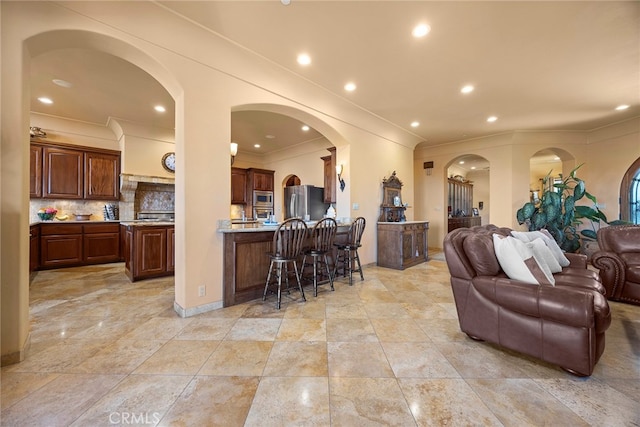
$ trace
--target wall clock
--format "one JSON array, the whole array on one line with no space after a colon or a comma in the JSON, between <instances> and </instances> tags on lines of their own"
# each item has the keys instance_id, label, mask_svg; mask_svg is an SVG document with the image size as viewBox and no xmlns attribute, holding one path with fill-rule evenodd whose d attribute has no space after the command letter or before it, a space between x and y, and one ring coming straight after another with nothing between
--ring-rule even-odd
<instances>
[{"instance_id":1,"label":"wall clock","mask_svg":"<svg viewBox=\"0 0 640 427\"><path fill-rule=\"evenodd\" d=\"M164 169L168 171L169 172L174 173L175 171L175 153L173 152L169 152L163 155L161 162Z\"/></svg>"}]
</instances>

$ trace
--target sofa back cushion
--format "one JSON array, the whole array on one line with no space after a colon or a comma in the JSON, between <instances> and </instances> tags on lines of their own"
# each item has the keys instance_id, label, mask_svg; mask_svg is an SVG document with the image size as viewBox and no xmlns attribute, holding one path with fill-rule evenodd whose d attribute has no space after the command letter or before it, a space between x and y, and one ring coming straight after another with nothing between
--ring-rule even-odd
<instances>
[{"instance_id":1,"label":"sofa back cushion","mask_svg":"<svg viewBox=\"0 0 640 427\"><path fill-rule=\"evenodd\" d=\"M598 232L598 242L600 250L613 252L617 254L632 253L640 253L640 225L622 225L620 226L610 226L601 228Z\"/></svg>"},{"instance_id":2,"label":"sofa back cushion","mask_svg":"<svg viewBox=\"0 0 640 427\"><path fill-rule=\"evenodd\" d=\"M464 250L471 264L477 275L482 276L494 276L500 274L501 268L495 253L493 239L492 235L488 234L474 234L469 236L464 240L463 245Z\"/></svg>"}]
</instances>

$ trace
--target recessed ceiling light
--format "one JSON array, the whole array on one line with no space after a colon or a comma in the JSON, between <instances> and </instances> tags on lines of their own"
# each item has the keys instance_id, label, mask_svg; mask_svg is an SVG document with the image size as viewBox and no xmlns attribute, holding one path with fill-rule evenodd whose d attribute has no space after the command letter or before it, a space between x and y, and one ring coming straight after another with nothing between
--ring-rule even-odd
<instances>
[{"instance_id":1,"label":"recessed ceiling light","mask_svg":"<svg viewBox=\"0 0 640 427\"><path fill-rule=\"evenodd\" d=\"M347 91L351 92L355 90L356 88L356 87L355 83L351 82L345 84L344 89Z\"/></svg>"},{"instance_id":2,"label":"recessed ceiling light","mask_svg":"<svg viewBox=\"0 0 640 427\"><path fill-rule=\"evenodd\" d=\"M623 104L624 105L620 105L615 108L616 110L620 111L625 110L629 108L629 105Z\"/></svg>"},{"instance_id":3,"label":"recessed ceiling light","mask_svg":"<svg viewBox=\"0 0 640 427\"><path fill-rule=\"evenodd\" d=\"M291 0L281 0L281 3L286 6L290 4Z\"/></svg>"},{"instance_id":4,"label":"recessed ceiling light","mask_svg":"<svg viewBox=\"0 0 640 427\"><path fill-rule=\"evenodd\" d=\"M421 124L417 121L414 121L410 124L412 128L413 126L414 128L419 126Z\"/></svg>"},{"instance_id":5,"label":"recessed ceiling light","mask_svg":"<svg viewBox=\"0 0 640 427\"><path fill-rule=\"evenodd\" d=\"M466 94L470 93L474 90L474 86L472 85L466 85L462 87L460 91L462 92L460 93Z\"/></svg>"},{"instance_id":6,"label":"recessed ceiling light","mask_svg":"<svg viewBox=\"0 0 640 427\"><path fill-rule=\"evenodd\" d=\"M42 103L47 104L53 104L53 102L50 98L44 97L39 97L38 100L39 101Z\"/></svg>"},{"instance_id":7,"label":"recessed ceiling light","mask_svg":"<svg viewBox=\"0 0 640 427\"><path fill-rule=\"evenodd\" d=\"M497 121L497 117L495 116L491 116L487 118L487 122L491 122L490 123Z\"/></svg>"},{"instance_id":8,"label":"recessed ceiling light","mask_svg":"<svg viewBox=\"0 0 640 427\"><path fill-rule=\"evenodd\" d=\"M474 170L477 168L474 166L473 166L469 169Z\"/></svg>"},{"instance_id":9,"label":"recessed ceiling light","mask_svg":"<svg viewBox=\"0 0 640 427\"><path fill-rule=\"evenodd\" d=\"M154 105L154 110L158 112L162 112L161 113L166 111L165 107L164 107L160 105L156 105L155 107Z\"/></svg>"},{"instance_id":10,"label":"recessed ceiling light","mask_svg":"<svg viewBox=\"0 0 640 427\"><path fill-rule=\"evenodd\" d=\"M311 59L309 55L305 53L304 53L297 55L297 62L301 65L308 65L311 63Z\"/></svg>"},{"instance_id":11,"label":"recessed ceiling light","mask_svg":"<svg viewBox=\"0 0 640 427\"><path fill-rule=\"evenodd\" d=\"M465 161L459 161L460 166L461 165L465 163Z\"/></svg>"},{"instance_id":12,"label":"recessed ceiling light","mask_svg":"<svg viewBox=\"0 0 640 427\"><path fill-rule=\"evenodd\" d=\"M68 88L72 87L72 83L69 82L61 79L53 79L52 82L57 85L63 87Z\"/></svg>"},{"instance_id":13,"label":"recessed ceiling light","mask_svg":"<svg viewBox=\"0 0 640 427\"><path fill-rule=\"evenodd\" d=\"M559 161L561 159L557 156L555 156L554 159L555 161Z\"/></svg>"},{"instance_id":14,"label":"recessed ceiling light","mask_svg":"<svg viewBox=\"0 0 640 427\"><path fill-rule=\"evenodd\" d=\"M301 129L306 132L310 130L308 129L310 129L308 125L303 125Z\"/></svg>"},{"instance_id":15,"label":"recessed ceiling light","mask_svg":"<svg viewBox=\"0 0 640 427\"><path fill-rule=\"evenodd\" d=\"M256 148L260 148L262 146L259 144L254 144L255 149Z\"/></svg>"},{"instance_id":16,"label":"recessed ceiling light","mask_svg":"<svg viewBox=\"0 0 640 427\"><path fill-rule=\"evenodd\" d=\"M264 138L269 139L275 139L275 136L270 134L268 134L264 136L266 137Z\"/></svg>"},{"instance_id":17,"label":"recessed ceiling light","mask_svg":"<svg viewBox=\"0 0 640 427\"><path fill-rule=\"evenodd\" d=\"M429 33L431 29L429 25L425 24L418 24L412 31L412 35L416 38L420 38L425 36Z\"/></svg>"}]
</instances>

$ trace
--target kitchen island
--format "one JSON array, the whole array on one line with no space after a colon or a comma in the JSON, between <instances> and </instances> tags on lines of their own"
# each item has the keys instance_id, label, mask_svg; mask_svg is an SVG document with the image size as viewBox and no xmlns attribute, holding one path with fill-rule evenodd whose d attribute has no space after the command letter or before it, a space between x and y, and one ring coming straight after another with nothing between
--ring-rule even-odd
<instances>
[{"instance_id":1,"label":"kitchen island","mask_svg":"<svg viewBox=\"0 0 640 427\"><path fill-rule=\"evenodd\" d=\"M224 234L224 240L223 285L224 289L223 302L224 307L235 305L262 297L270 263L269 254L277 225L271 226L260 223L248 223L246 224L227 224L219 227L217 231ZM346 242L350 224L339 224L335 242ZM310 232L316 222L308 222Z\"/></svg>"},{"instance_id":2,"label":"kitchen island","mask_svg":"<svg viewBox=\"0 0 640 427\"><path fill-rule=\"evenodd\" d=\"M170 221L131 221L121 222L122 234L122 246L125 264L125 272L131 281L135 281L148 278L174 275L175 269L175 230L174 223Z\"/></svg>"}]
</instances>

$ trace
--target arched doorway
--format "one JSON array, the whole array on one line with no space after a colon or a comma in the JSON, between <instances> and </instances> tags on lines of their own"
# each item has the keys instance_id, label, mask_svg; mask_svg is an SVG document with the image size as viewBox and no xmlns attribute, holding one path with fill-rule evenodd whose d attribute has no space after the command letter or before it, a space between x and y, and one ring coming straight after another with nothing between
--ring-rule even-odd
<instances>
[{"instance_id":1,"label":"arched doorway","mask_svg":"<svg viewBox=\"0 0 640 427\"><path fill-rule=\"evenodd\" d=\"M490 180L489 176L490 172L489 161L483 157L469 154L456 157L447 167L447 230L451 231L458 228L490 223L490 200L489 196Z\"/></svg>"},{"instance_id":2,"label":"arched doorway","mask_svg":"<svg viewBox=\"0 0 640 427\"><path fill-rule=\"evenodd\" d=\"M638 158L629 168L623 177L620 189L620 220L627 221L636 224L640 224L640 158Z\"/></svg>"}]
</instances>

